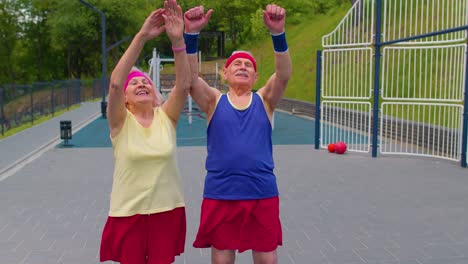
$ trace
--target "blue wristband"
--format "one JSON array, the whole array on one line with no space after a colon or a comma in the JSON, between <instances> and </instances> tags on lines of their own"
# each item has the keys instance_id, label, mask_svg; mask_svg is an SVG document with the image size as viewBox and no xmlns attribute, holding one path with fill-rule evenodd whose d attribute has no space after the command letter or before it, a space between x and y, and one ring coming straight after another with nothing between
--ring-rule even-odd
<instances>
[{"instance_id":1,"label":"blue wristband","mask_svg":"<svg viewBox=\"0 0 468 264\"><path fill-rule=\"evenodd\" d=\"M198 52L198 41L199 33L184 33L184 38L186 46L186 53L189 54L197 54Z\"/></svg>"},{"instance_id":2,"label":"blue wristband","mask_svg":"<svg viewBox=\"0 0 468 264\"><path fill-rule=\"evenodd\" d=\"M272 33L272 37L274 48L274 50L277 52L284 52L288 50L288 46L287 44L285 32L284 32L277 35L273 35Z\"/></svg>"}]
</instances>

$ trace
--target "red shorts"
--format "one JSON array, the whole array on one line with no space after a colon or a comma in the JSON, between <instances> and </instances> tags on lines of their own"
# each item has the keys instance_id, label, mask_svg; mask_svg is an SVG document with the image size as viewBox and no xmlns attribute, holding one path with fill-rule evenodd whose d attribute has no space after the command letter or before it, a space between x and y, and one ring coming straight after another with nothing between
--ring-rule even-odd
<instances>
[{"instance_id":1,"label":"red shorts","mask_svg":"<svg viewBox=\"0 0 468 264\"><path fill-rule=\"evenodd\" d=\"M176 255L179 255L184 252L184 248L186 235L186 222L185 207L180 207L170 211L146 215L137 215L126 217L108 217L103 231L100 252L100 262L111 260L125 264L138 264L142 263L155 264L166 264L173 263Z\"/></svg>"},{"instance_id":2,"label":"red shorts","mask_svg":"<svg viewBox=\"0 0 468 264\"><path fill-rule=\"evenodd\" d=\"M196 239L193 245L196 248L203 248L212 247L222 250L237 250L241 252L248 250L252 250L260 252L269 252L275 250L278 245L282 245L282 233L279 215L279 197L254 200L222 200L204 199L202 203L200 225Z\"/></svg>"}]
</instances>

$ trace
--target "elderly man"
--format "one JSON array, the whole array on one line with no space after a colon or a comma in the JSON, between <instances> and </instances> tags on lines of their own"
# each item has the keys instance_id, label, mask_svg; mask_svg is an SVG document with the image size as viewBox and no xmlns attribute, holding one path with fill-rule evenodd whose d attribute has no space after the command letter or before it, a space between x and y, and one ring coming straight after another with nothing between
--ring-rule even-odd
<instances>
[{"instance_id":1,"label":"elderly man","mask_svg":"<svg viewBox=\"0 0 468 264\"><path fill-rule=\"evenodd\" d=\"M199 32L207 23L213 11L204 12L203 6L193 8L184 13L185 30L184 34L192 77L191 95L195 101L206 114L208 124L207 135L207 145L208 153L206 161L207 174L205 179L204 198L201 208L200 224L194 247L201 248L212 247L212 263L235 263L235 251L252 250L254 263L277 263L277 246L282 244L282 234L279 213L279 202L272 150L272 117L276 106L283 95L291 75L292 67L285 35L285 8L271 4L263 12L264 24L272 35L275 60L275 71L264 86L256 92L251 91L258 77L256 59L247 51L236 51L228 59L223 70L223 74L229 85L229 92L225 94L210 86L202 79L198 77L197 50Z\"/></svg>"}]
</instances>

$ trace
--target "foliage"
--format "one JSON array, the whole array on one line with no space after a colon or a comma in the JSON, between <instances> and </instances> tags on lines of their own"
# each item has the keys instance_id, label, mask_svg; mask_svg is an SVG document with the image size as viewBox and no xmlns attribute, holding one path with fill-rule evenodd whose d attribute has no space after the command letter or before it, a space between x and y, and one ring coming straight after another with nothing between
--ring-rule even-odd
<instances>
[{"instance_id":1,"label":"foliage","mask_svg":"<svg viewBox=\"0 0 468 264\"><path fill-rule=\"evenodd\" d=\"M56 79L79 78L96 78L101 76L101 58L102 54L101 43L101 17L99 13L89 8L78 0L0 0L0 84L9 83L29 83L37 81L48 81ZM249 47L264 40L268 34L263 24L262 11L271 0L178 0L184 10L201 4L207 9L213 9L214 13L204 31L225 31L225 55L229 55L231 51L245 46ZM106 14L106 48L126 38L130 38L107 52L107 72L111 71L148 14L153 10L162 6L163 1L145 0L83 0ZM287 8L287 27L309 24L312 17L328 11L348 0L278 0L274 3ZM138 63L140 67L145 68L154 47L164 56L172 56L170 44L166 36L149 42L145 47ZM216 53L217 39L205 37L200 40L200 48L206 56L213 57ZM309 35L316 37L313 28Z\"/></svg>"},{"instance_id":2,"label":"foliage","mask_svg":"<svg viewBox=\"0 0 468 264\"><path fill-rule=\"evenodd\" d=\"M13 1L8 1L2 0L0 3L0 59L0 73L1 71L0 80L2 82L14 82L18 74L17 67L14 62L16 53L14 51L16 48L18 43L17 40L17 33L19 30L18 15L19 11L19 7L17 3Z\"/></svg>"},{"instance_id":3,"label":"foliage","mask_svg":"<svg viewBox=\"0 0 468 264\"><path fill-rule=\"evenodd\" d=\"M286 97L298 99L311 102L315 102L316 51L322 49L321 44L321 38L332 30L340 21L349 9L349 3L331 9L327 14L316 14L296 25L291 25L287 27L287 36L289 48L293 65L293 73L285 94ZM264 85L274 71L274 56L272 56L272 46L270 37L266 36L262 41L243 46L242 49L251 50L257 59L259 78L256 84L256 90Z\"/></svg>"}]
</instances>

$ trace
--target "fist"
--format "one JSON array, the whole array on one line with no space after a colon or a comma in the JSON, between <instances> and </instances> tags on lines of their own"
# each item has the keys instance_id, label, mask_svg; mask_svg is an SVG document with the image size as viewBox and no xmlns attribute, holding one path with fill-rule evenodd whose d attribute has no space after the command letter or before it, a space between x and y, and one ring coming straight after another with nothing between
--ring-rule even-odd
<instances>
[{"instance_id":1,"label":"fist","mask_svg":"<svg viewBox=\"0 0 468 264\"><path fill-rule=\"evenodd\" d=\"M199 33L203 27L207 24L211 15L213 11L212 9L208 10L205 15L204 6L199 6L190 9L186 11L184 15L184 19L185 29L186 33Z\"/></svg>"},{"instance_id":2,"label":"fist","mask_svg":"<svg viewBox=\"0 0 468 264\"><path fill-rule=\"evenodd\" d=\"M281 7L274 4L269 4L263 12L263 14L264 22L266 26L272 34L278 34L284 32L285 23L286 11L285 9Z\"/></svg>"}]
</instances>

